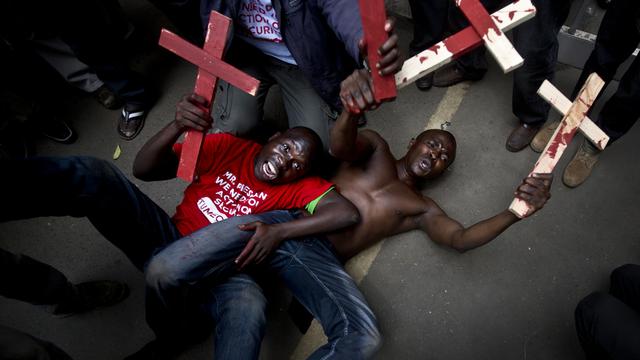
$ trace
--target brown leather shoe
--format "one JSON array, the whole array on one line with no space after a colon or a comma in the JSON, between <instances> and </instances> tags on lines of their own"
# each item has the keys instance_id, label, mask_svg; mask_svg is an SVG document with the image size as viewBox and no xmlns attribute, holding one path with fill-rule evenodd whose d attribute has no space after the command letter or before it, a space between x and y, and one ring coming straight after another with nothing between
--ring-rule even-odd
<instances>
[{"instance_id":1,"label":"brown leather shoe","mask_svg":"<svg viewBox=\"0 0 640 360\"><path fill-rule=\"evenodd\" d=\"M532 140L537 133L541 126L532 126L525 123L522 123L512 131L507 140L506 145L506 149L511 152L517 152L525 148Z\"/></svg>"}]
</instances>

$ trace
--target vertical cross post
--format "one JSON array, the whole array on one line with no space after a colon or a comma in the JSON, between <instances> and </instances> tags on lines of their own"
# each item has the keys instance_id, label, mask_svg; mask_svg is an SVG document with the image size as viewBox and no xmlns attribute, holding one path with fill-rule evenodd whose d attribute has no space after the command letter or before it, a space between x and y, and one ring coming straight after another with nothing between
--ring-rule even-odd
<instances>
[{"instance_id":1,"label":"vertical cross post","mask_svg":"<svg viewBox=\"0 0 640 360\"><path fill-rule=\"evenodd\" d=\"M386 12L384 4L384 0L359 0L361 16L365 40L367 45L367 56L371 72L373 83L373 89L375 100L379 102L394 99L397 94L397 89L393 75L381 76L376 66L380 58L378 51L379 47L388 39L388 35L384 29L386 20Z\"/></svg>"},{"instance_id":2,"label":"vertical cross post","mask_svg":"<svg viewBox=\"0 0 640 360\"><path fill-rule=\"evenodd\" d=\"M563 118L535 165L531 173L551 173L581 124L584 120L588 111L604 86L604 82L596 73L592 73L589 77L582 88L576 100L574 101L569 110ZM533 210L526 202L520 199L515 198L508 209L517 216L521 218L528 216Z\"/></svg>"},{"instance_id":3,"label":"vertical cross post","mask_svg":"<svg viewBox=\"0 0 640 360\"><path fill-rule=\"evenodd\" d=\"M214 100L217 81L221 78L238 88L255 96L259 84L258 80L251 77L221 60L225 47L231 21L229 18L213 11L210 16L204 47L200 49L167 30L162 28L159 44L165 48L199 67L195 85L194 92L207 100L207 110L209 113ZM201 131L190 130L186 132L177 172L178 177L189 182L193 181L199 153L205 135Z\"/></svg>"}]
</instances>

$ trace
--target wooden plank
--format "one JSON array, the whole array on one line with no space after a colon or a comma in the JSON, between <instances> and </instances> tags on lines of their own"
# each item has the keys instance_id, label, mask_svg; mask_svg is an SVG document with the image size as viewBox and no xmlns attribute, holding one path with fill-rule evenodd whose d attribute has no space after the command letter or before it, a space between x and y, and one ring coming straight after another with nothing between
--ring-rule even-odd
<instances>
[{"instance_id":1,"label":"wooden plank","mask_svg":"<svg viewBox=\"0 0 640 360\"><path fill-rule=\"evenodd\" d=\"M386 12L384 4L384 0L359 0L361 17L365 40L367 45L367 56L369 65L371 68L371 73L373 84L373 90L375 99L380 102L396 98L397 92L394 75L381 76L376 66L380 59L378 50L383 43L388 39L388 35L384 28L386 20Z\"/></svg>"},{"instance_id":2,"label":"wooden plank","mask_svg":"<svg viewBox=\"0 0 640 360\"><path fill-rule=\"evenodd\" d=\"M588 77L577 98L573 103L556 130L536 163L531 173L551 173L581 124L591 106L604 86L604 82L595 72ZM508 209L517 216L523 218L532 213L533 210L525 201L515 198Z\"/></svg>"},{"instance_id":3,"label":"wooden plank","mask_svg":"<svg viewBox=\"0 0 640 360\"><path fill-rule=\"evenodd\" d=\"M192 182L194 178L200 151L205 133L195 130L189 130L185 134L177 172L177 177L182 179L188 182ZM215 58L221 58L225 49L225 45L231 22L229 18L222 15L216 12L212 12L209 20L204 47L204 52L208 53ZM205 98L207 102L206 107L208 116L215 97L215 90L218 78L199 67L194 89L194 93Z\"/></svg>"},{"instance_id":4,"label":"wooden plank","mask_svg":"<svg viewBox=\"0 0 640 360\"><path fill-rule=\"evenodd\" d=\"M479 0L456 0L456 4L468 20L476 32L482 39L485 45L501 67L505 73L507 73L523 65L524 60L515 49L504 33L500 30L495 21L489 14Z\"/></svg>"},{"instance_id":5,"label":"wooden plank","mask_svg":"<svg viewBox=\"0 0 640 360\"><path fill-rule=\"evenodd\" d=\"M406 60L400 72L396 73L395 78L398 90L410 84L416 80L427 74L435 71L458 57L463 55L481 45L483 41L473 28L468 27L418 54ZM495 12L491 15L502 32L506 32L524 22L535 16L536 10L530 0L519 0Z\"/></svg>"},{"instance_id":6,"label":"wooden plank","mask_svg":"<svg viewBox=\"0 0 640 360\"><path fill-rule=\"evenodd\" d=\"M213 75L226 81L237 88L252 95L256 94L259 83L259 81L236 68L206 53L197 47L189 43L170 31L162 28L159 44L172 52Z\"/></svg>"},{"instance_id":7,"label":"wooden plank","mask_svg":"<svg viewBox=\"0 0 640 360\"><path fill-rule=\"evenodd\" d=\"M552 105L552 107L563 115L567 114L572 104L569 99L564 96L556 87L552 85L549 81L545 80L537 92L540 96ZM604 150L609 140L609 136L603 131L591 120L587 117L585 117L579 128L580 132L600 150Z\"/></svg>"}]
</instances>

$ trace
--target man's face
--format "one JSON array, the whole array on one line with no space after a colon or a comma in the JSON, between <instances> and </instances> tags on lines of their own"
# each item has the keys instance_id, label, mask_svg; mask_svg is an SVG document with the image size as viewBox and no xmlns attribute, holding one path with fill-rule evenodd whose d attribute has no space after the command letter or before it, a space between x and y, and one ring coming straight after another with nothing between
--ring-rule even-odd
<instances>
[{"instance_id":1,"label":"man's face","mask_svg":"<svg viewBox=\"0 0 640 360\"><path fill-rule=\"evenodd\" d=\"M318 151L318 146L311 137L300 131L290 130L282 134L278 135L272 138L261 150L256 157L254 168L254 172L257 178L262 181L274 184L281 184L294 181L306 175L309 171L311 167L310 162L314 151Z\"/></svg>"},{"instance_id":2,"label":"man's face","mask_svg":"<svg viewBox=\"0 0 640 360\"><path fill-rule=\"evenodd\" d=\"M442 174L453 161L455 157L456 145L449 133L441 130L427 130L419 135L411 144L406 156L408 169L416 178L430 179L435 178Z\"/></svg>"}]
</instances>

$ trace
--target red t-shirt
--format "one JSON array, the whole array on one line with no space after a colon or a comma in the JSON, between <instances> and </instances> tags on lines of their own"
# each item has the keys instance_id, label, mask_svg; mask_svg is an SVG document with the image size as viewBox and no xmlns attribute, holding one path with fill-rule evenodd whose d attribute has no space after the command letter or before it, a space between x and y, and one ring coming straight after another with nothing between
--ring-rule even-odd
<instances>
[{"instance_id":1,"label":"red t-shirt","mask_svg":"<svg viewBox=\"0 0 640 360\"><path fill-rule=\"evenodd\" d=\"M274 185L258 180L254 173L254 160L263 145L227 134L211 134L206 136L200 153L196 171L199 177L185 189L183 200L177 207L173 220L182 235L187 235L207 225L231 217L282 209L302 208L320 196L333 185L320 177L306 177L294 182L280 185ZM174 150L179 156L182 149L182 144L174 144Z\"/></svg>"}]
</instances>

